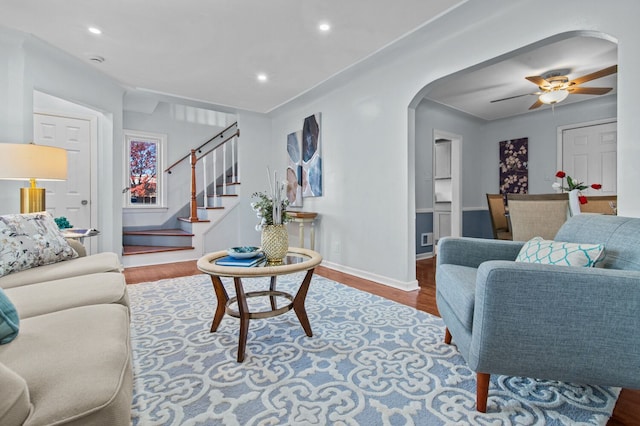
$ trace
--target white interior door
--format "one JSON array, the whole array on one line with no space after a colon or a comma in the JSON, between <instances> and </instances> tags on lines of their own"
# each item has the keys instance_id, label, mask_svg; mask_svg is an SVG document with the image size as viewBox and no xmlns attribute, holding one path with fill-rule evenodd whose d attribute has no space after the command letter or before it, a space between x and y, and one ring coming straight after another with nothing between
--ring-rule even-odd
<instances>
[{"instance_id":1,"label":"white interior door","mask_svg":"<svg viewBox=\"0 0 640 426\"><path fill-rule=\"evenodd\" d=\"M90 120L34 113L34 142L38 144L59 147L67 150L68 160L68 177L66 181L60 182L38 182L39 186L46 187L46 209L55 217L65 216L75 228L91 228L91 173L90 168L91 160L91 124Z\"/></svg>"},{"instance_id":2,"label":"white interior door","mask_svg":"<svg viewBox=\"0 0 640 426\"><path fill-rule=\"evenodd\" d=\"M617 191L617 122L607 123L562 130L562 170L574 179L584 182L588 186L594 183L600 183L603 187L598 191L591 189L583 191L586 195L615 195Z\"/></svg>"}]
</instances>

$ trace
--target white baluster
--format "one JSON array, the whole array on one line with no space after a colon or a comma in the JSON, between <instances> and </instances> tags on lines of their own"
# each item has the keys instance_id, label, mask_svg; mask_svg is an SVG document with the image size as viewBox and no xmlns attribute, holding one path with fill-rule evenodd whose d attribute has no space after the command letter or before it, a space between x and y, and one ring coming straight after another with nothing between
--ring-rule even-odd
<instances>
[{"instance_id":1,"label":"white baluster","mask_svg":"<svg viewBox=\"0 0 640 426\"><path fill-rule=\"evenodd\" d=\"M232 176L232 182L237 182L236 173L236 150L235 139L237 138L233 137L231 141L231 156Z\"/></svg>"},{"instance_id":2,"label":"white baluster","mask_svg":"<svg viewBox=\"0 0 640 426\"><path fill-rule=\"evenodd\" d=\"M236 182L241 182L239 165L239 160L237 160L236 165ZM238 140L237 136L233 138L234 144L234 149L236 153L236 159L238 159L239 158L238 153Z\"/></svg>"},{"instance_id":3,"label":"white baluster","mask_svg":"<svg viewBox=\"0 0 640 426\"><path fill-rule=\"evenodd\" d=\"M217 149L215 149L212 154L213 156L213 168L214 190L214 206L217 207L218 198L217 181Z\"/></svg>"},{"instance_id":4,"label":"white baluster","mask_svg":"<svg viewBox=\"0 0 640 426\"><path fill-rule=\"evenodd\" d=\"M227 181L226 177L227 163L227 144L223 144L223 165L222 169L223 177L223 195L227 195Z\"/></svg>"},{"instance_id":5,"label":"white baluster","mask_svg":"<svg viewBox=\"0 0 640 426\"><path fill-rule=\"evenodd\" d=\"M205 208L209 207L208 204L208 195L207 174L207 156L205 155L203 159L202 167L203 173L203 179L204 197L204 201L203 205Z\"/></svg>"}]
</instances>

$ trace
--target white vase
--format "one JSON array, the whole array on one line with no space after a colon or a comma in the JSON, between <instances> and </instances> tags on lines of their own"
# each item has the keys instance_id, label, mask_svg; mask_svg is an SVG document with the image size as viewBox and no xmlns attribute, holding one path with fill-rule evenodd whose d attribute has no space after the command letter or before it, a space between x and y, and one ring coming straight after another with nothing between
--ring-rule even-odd
<instances>
[{"instance_id":1,"label":"white vase","mask_svg":"<svg viewBox=\"0 0 640 426\"><path fill-rule=\"evenodd\" d=\"M570 214L571 216L575 216L581 214L580 204L579 199L579 190L577 189L573 189L568 193L569 195L569 206Z\"/></svg>"}]
</instances>

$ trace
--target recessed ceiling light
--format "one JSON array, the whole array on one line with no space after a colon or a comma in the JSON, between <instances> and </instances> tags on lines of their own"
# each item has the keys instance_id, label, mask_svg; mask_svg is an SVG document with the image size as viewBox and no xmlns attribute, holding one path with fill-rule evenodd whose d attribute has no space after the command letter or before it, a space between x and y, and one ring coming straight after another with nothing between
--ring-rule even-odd
<instances>
[{"instance_id":1,"label":"recessed ceiling light","mask_svg":"<svg viewBox=\"0 0 640 426\"><path fill-rule=\"evenodd\" d=\"M320 23L318 27L320 31L326 32L330 30L331 28L330 24L329 23L323 22L324 23Z\"/></svg>"},{"instance_id":2,"label":"recessed ceiling light","mask_svg":"<svg viewBox=\"0 0 640 426\"><path fill-rule=\"evenodd\" d=\"M88 27L88 31L96 35L100 35L102 32L99 28L95 27Z\"/></svg>"},{"instance_id":3,"label":"recessed ceiling light","mask_svg":"<svg viewBox=\"0 0 640 426\"><path fill-rule=\"evenodd\" d=\"M257 80L261 82L266 82L268 79L267 75L264 73L259 73L257 76Z\"/></svg>"}]
</instances>

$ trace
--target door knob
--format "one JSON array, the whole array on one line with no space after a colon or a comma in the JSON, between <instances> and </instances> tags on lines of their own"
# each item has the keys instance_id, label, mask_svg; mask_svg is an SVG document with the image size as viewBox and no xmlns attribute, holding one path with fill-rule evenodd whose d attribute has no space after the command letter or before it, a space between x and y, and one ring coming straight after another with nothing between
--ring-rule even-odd
<instances>
[{"instance_id":1,"label":"door knob","mask_svg":"<svg viewBox=\"0 0 640 426\"><path fill-rule=\"evenodd\" d=\"M81 203L82 205L86 205L88 204L88 200L82 200Z\"/></svg>"}]
</instances>

